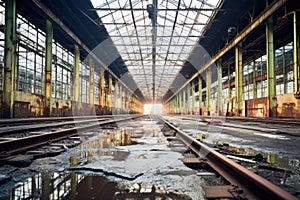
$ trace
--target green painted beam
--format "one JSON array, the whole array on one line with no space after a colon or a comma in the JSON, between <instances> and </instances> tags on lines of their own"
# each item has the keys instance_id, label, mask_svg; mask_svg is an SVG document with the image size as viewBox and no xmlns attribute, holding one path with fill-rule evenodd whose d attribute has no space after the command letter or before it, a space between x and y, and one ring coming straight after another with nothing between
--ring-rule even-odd
<instances>
[{"instance_id":1,"label":"green painted beam","mask_svg":"<svg viewBox=\"0 0 300 200\"><path fill-rule=\"evenodd\" d=\"M4 66L4 72L3 93L2 106L1 104L2 110L2 114L3 118L12 118L14 117L13 110L14 98L15 80L14 82L15 76L16 53L16 46L15 46L17 41L16 30L16 0L9 0L11 1L6 1L5 12L5 43Z\"/></svg>"},{"instance_id":2,"label":"green painted beam","mask_svg":"<svg viewBox=\"0 0 300 200\"><path fill-rule=\"evenodd\" d=\"M266 27L266 39L267 45L266 43L267 61L267 70L268 90L268 116L270 117L275 116L276 111L274 109L276 105L274 104L275 92L275 73L274 69L275 65L275 52L274 48L273 31L273 18L271 17L267 20Z\"/></svg>"}]
</instances>

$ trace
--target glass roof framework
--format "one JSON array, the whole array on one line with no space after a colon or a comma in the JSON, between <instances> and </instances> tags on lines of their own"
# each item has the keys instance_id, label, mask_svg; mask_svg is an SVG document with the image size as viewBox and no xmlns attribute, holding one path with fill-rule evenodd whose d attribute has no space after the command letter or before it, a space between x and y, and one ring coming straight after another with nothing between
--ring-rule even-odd
<instances>
[{"instance_id":1,"label":"glass roof framework","mask_svg":"<svg viewBox=\"0 0 300 200\"><path fill-rule=\"evenodd\" d=\"M159 101L166 93L186 61L194 47L198 45L198 41L211 18L218 9L221 0L152 0L113 0L91 0L91 1L99 16L101 25L104 25L112 40L119 52L130 74L147 100ZM156 16L156 25L154 28L147 9L147 5L154 5ZM154 2L157 1L157 6Z\"/></svg>"}]
</instances>

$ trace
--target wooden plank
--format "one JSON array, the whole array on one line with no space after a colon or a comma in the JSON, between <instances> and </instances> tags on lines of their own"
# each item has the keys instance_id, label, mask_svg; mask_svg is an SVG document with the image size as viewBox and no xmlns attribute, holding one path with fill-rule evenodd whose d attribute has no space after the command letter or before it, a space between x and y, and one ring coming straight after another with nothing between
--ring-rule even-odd
<instances>
[{"instance_id":1,"label":"wooden plank","mask_svg":"<svg viewBox=\"0 0 300 200\"><path fill-rule=\"evenodd\" d=\"M224 185L226 186L205 186L203 187L204 193L206 198L231 198L233 197L231 193L228 192L233 189L232 186L228 185Z\"/></svg>"}]
</instances>

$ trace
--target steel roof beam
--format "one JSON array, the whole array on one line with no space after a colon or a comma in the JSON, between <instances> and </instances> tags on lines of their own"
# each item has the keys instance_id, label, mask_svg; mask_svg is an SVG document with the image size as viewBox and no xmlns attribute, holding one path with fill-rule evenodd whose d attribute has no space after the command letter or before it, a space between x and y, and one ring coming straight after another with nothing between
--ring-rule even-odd
<instances>
[{"instance_id":1,"label":"steel roof beam","mask_svg":"<svg viewBox=\"0 0 300 200\"><path fill-rule=\"evenodd\" d=\"M166 103L169 101L183 89L193 80L199 76L200 74L206 70L218 60L225 54L239 43L251 32L270 17L275 11L285 4L288 0L278 0L273 3L267 8L255 19L251 22L229 43L222 49L204 65L180 87L177 91L168 98L164 103Z\"/></svg>"},{"instance_id":2,"label":"steel roof beam","mask_svg":"<svg viewBox=\"0 0 300 200\"><path fill-rule=\"evenodd\" d=\"M174 9L164 8L160 8L156 10L159 11L219 11L222 9L214 8L182 8ZM128 8L93 8L88 10L105 11L147 11L147 9L141 8L132 8L134 9Z\"/></svg>"},{"instance_id":3,"label":"steel roof beam","mask_svg":"<svg viewBox=\"0 0 300 200\"><path fill-rule=\"evenodd\" d=\"M34 4L38 7L52 20L71 38L85 51L91 55L102 67L106 70L117 80L128 90L136 97L139 99L140 99L126 84L121 81L117 75L106 66L105 65L87 46L72 32L58 17L49 9L39 0L32 0Z\"/></svg>"}]
</instances>

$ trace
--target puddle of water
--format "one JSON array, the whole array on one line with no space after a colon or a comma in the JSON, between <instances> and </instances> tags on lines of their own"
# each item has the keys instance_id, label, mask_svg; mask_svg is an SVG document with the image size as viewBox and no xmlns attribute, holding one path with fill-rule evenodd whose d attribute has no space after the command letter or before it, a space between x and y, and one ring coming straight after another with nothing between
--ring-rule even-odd
<instances>
[{"instance_id":1,"label":"puddle of water","mask_svg":"<svg viewBox=\"0 0 300 200\"><path fill-rule=\"evenodd\" d=\"M128 130L106 130L105 134L102 133L95 137L91 138L87 141L81 144L77 148L78 153L70 157L70 166L77 166L83 164L91 163L93 155L102 156L113 156L115 160L124 160L129 156L129 152L120 151L115 148L121 146L125 146L137 144L137 142L131 139L137 137L135 129L130 129Z\"/></svg>"},{"instance_id":2,"label":"puddle of water","mask_svg":"<svg viewBox=\"0 0 300 200\"><path fill-rule=\"evenodd\" d=\"M95 176L72 173L50 173L48 174L37 174L21 182L16 183L10 188L5 191L1 191L0 199L70 199L74 200L85 199L103 199L107 200L112 199L118 200L129 199L133 200L144 199L151 199L155 200L162 199L179 199L186 200L191 198L185 195L171 191L162 190L154 185L140 184L135 183L129 185L113 182L101 176Z\"/></svg>"}]
</instances>

